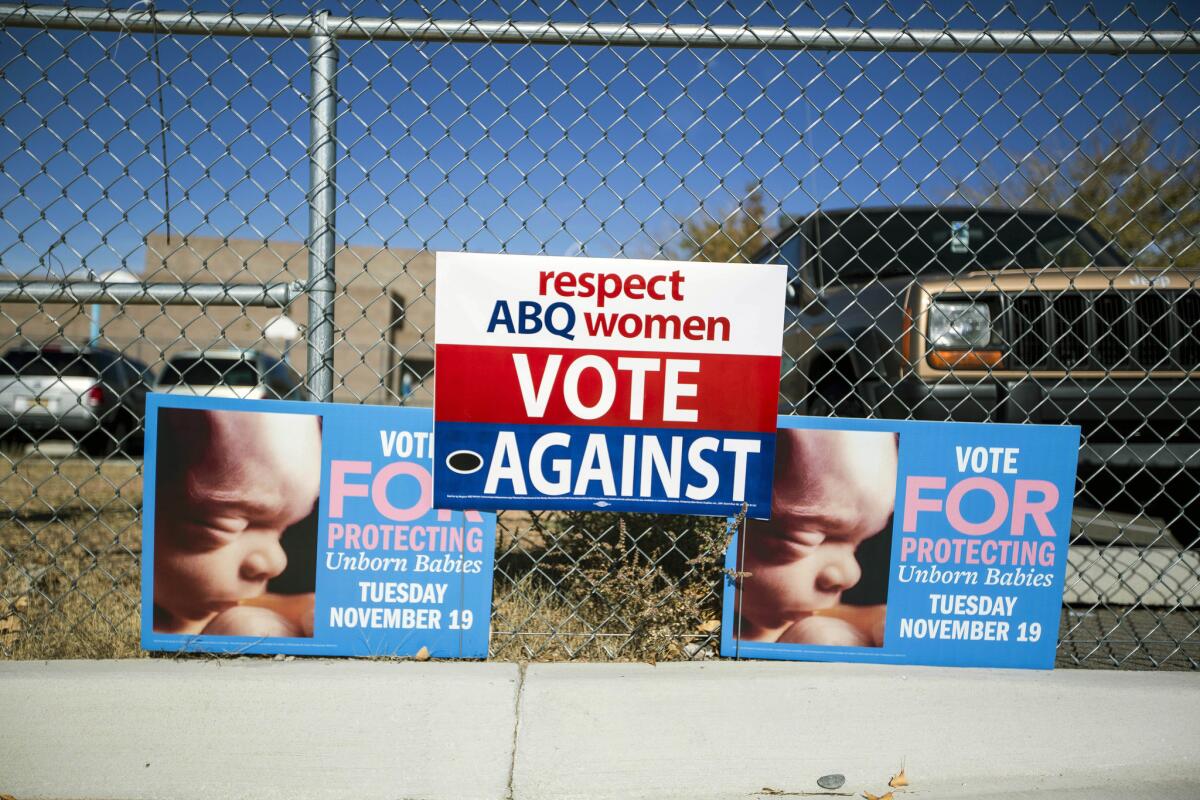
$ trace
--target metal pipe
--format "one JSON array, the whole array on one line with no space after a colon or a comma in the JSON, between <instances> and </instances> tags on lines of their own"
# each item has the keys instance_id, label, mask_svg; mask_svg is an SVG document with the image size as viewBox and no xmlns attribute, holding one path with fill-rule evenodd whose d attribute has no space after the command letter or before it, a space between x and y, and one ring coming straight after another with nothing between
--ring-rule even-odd
<instances>
[{"instance_id":1,"label":"metal pipe","mask_svg":"<svg viewBox=\"0 0 1200 800\"><path fill-rule=\"evenodd\" d=\"M271 284L227 284L136 283L92 281L40 281L0 280L0 302L17 303L54 303L84 304L91 303L160 305L245 306L285 307L305 292L303 282Z\"/></svg>"},{"instance_id":2,"label":"metal pipe","mask_svg":"<svg viewBox=\"0 0 1200 800\"><path fill-rule=\"evenodd\" d=\"M0 25L11 27L45 28L127 33L157 33L286 37L303 37L310 34L313 18L306 15L272 15L268 14L116 9L52 6L25 6L13 4L0 4Z\"/></svg>"},{"instance_id":3,"label":"metal pipe","mask_svg":"<svg viewBox=\"0 0 1200 800\"><path fill-rule=\"evenodd\" d=\"M1125 54L1132 53L1200 53L1200 35L1189 31L1089 31L953 30L888 28L733 26L597 23L446 21L342 18L333 23L332 32L340 38L473 43L545 44L649 47L847 51L1059 53Z\"/></svg>"},{"instance_id":4,"label":"metal pipe","mask_svg":"<svg viewBox=\"0 0 1200 800\"><path fill-rule=\"evenodd\" d=\"M881 28L695 25L444 20L337 17L322 15L323 23L311 16L210 12L149 11L0 4L0 25L12 27L53 28L117 32L284 37L331 37L352 40L405 41L694 48L861 51L1098 54L1200 54L1200 33L1181 30L1156 31L1116 30L977 30Z\"/></svg>"},{"instance_id":5,"label":"metal pipe","mask_svg":"<svg viewBox=\"0 0 1200 800\"><path fill-rule=\"evenodd\" d=\"M306 382L309 395L313 400L327 402L332 398L333 376L333 318L336 284L335 280L334 243L336 167L336 74L338 55L335 39L324 33L314 33L309 39L311 82L309 101L310 139L308 152L310 165L308 265L309 269L308 292L307 371ZM315 18L322 30L329 13L324 12Z\"/></svg>"}]
</instances>

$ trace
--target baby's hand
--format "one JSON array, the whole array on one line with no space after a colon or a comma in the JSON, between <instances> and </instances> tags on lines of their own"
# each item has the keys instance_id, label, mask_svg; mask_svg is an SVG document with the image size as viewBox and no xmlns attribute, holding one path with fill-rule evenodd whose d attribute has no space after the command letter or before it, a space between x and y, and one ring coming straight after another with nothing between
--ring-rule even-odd
<instances>
[{"instance_id":1,"label":"baby's hand","mask_svg":"<svg viewBox=\"0 0 1200 800\"><path fill-rule=\"evenodd\" d=\"M295 636L312 637L314 625L315 593L305 593L286 595L268 592L243 602L243 606L253 606L269 610L284 617L291 625L298 626L301 632Z\"/></svg>"},{"instance_id":2,"label":"baby's hand","mask_svg":"<svg viewBox=\"0 0 1200 800\"><path fill-rule=\"evenodd\" d=\"M872 643L862 631L846 621L832 617L810 616L799 621L788 628L779 638L779 642L822 645L861 647L872 646Z\"/></svg>"},{"instance_id":3,"label":"baby's hand","mask_svg":"<svg viewBox=\"0 0 1200 800\"><path fill-rule=\"evenodd\" d=\"M250 606L236 606L219 613L201 632L205 635L264 637L299 637L304 635L303 631L283 616L269 609Z\"/></svg>"}]
</instances>

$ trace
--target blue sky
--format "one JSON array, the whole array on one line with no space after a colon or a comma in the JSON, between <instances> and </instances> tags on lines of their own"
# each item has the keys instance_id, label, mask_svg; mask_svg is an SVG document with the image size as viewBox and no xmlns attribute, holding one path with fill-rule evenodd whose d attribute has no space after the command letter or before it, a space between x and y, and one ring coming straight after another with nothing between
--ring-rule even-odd
<instances>
[{"instance_id":1,"label":"blue sky","mask_svg":"<svg viewBox=\"0 0 1200 800\"><path fill-rule=\"evenodd\" d=\"M1168 148L1200 140L1200 60L1195 57L993 56L405 44L341 43L338 240L353 243L491 252L651 256L700 205L726 210L750 184L762 183L772 210L799 213L816 207L942 201L960 184L983 185L985 175L1004 176L1030 151L1052 156L1098 128L1120 134L1134 117L1150 117ZM12 272L142 269L144 235L165 229L161 126L152 36L0 30L0 266ZM163 72L171 229L186 234L300 240L307 234L307 64L303 40L161 37L157 58ZM909 21L915 27L1063 27L1181 28L1198 23L1161 5L1139 3L1136 18L1123 4L1057 5L1058 17L1033 4L954 5L926 6ZM623 15L611 4L405 4L395 7L395 16L619 21ZM765 3L748 16L753 24L900 25L876 3L813 3L786 17ZM741 23L733 5L691 3L675 8L643 2L631 14L634 21ZM304 12L302 3L195 3L199 10ZM337 13L382 14L381 3L348 3L324 6Z\"/></svg>"}]
</instances>

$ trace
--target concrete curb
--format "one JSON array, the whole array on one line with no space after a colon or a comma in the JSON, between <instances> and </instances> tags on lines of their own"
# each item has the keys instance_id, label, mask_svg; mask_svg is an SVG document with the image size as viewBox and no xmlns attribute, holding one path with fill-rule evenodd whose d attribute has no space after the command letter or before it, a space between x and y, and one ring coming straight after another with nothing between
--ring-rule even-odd
<instances>
[{"instance_id":1,"label":"concrete curb","mask_svg":"<svg viewBox=\"0 0 1200 800\"><path fill-rule=\"evenodd\" d=\"M530 665L525 678L514 784L515 796L524 800L539 798L748 798L768 787L785 793L820 792L816 778L837 771L848 778L843 792L885 794L889 777L904 763L912 785L908 793L931 797L1020 796L1088 789L1087 797L1200 797L1200 764L1194 752L1200 740L1200 677L1185 673L964 670L866 665L709 662L704 664L622 665Z\"/></svg>"},{"instance_id":2,"label":"concrete curb","mask_svg":"<svg viewBox=\"0 0 1200 800\"><path fill-rule=\"evenodd\" d=\"M884 794L888 777L904 762L913 785L895 800L962 797L1191 798L1200 796L1200 678L1192 674L1068 671L1052 673L849 665L710 662L691 664L484 664L404 662L149 659L113 662L0 662L0 791L21 798L377 798L589 798L754 798L766 788L789 793L819 792L815 778L834 771L847 775L843 792Z\"/></svg>"},{"instance_id":3,"label":"concrete curb","mask_svg":"<svg viewBox=\"0 0 1200 800\"><path fill-rule=\"evenodd\" d=\"M0 792L20 798L170 798L174 800L229 798L499 798L508 793L519 669L514 663L393 663L356 661L182 660L149 659L109 662L0 663Z\"/></svg>"}]
</instances>

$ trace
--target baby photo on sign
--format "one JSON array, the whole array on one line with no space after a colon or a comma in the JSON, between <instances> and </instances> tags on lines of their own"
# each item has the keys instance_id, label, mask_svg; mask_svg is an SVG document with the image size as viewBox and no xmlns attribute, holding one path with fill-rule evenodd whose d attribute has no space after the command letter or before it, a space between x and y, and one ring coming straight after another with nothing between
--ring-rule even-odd
<instances>
[{"instance_id":1,"label":"baby photo on sign","mask_svg":"<svg viewBox=\"0 0 1200 800\"><path fill-rule=\"evenodd\" d=\"M178 408L162 408L158 410L153 563L153 630L159 633L265 637L313 637L318 509L321 472L321 419L320 415Z\"/></svg>"},{"instance_id":2,"label":"baby photo on sign","mask_svg":"<svg viewBox=\"0 0 1200 800\"><path fill-rule=\"evenodd\" d=\"M741 642L771 642L849 647L882 647L885 628L899 437L894 432L783 428L778 431L770 520L747 520L737 550L737 578L732 637Z\"/></svg>"}]
</instances>

